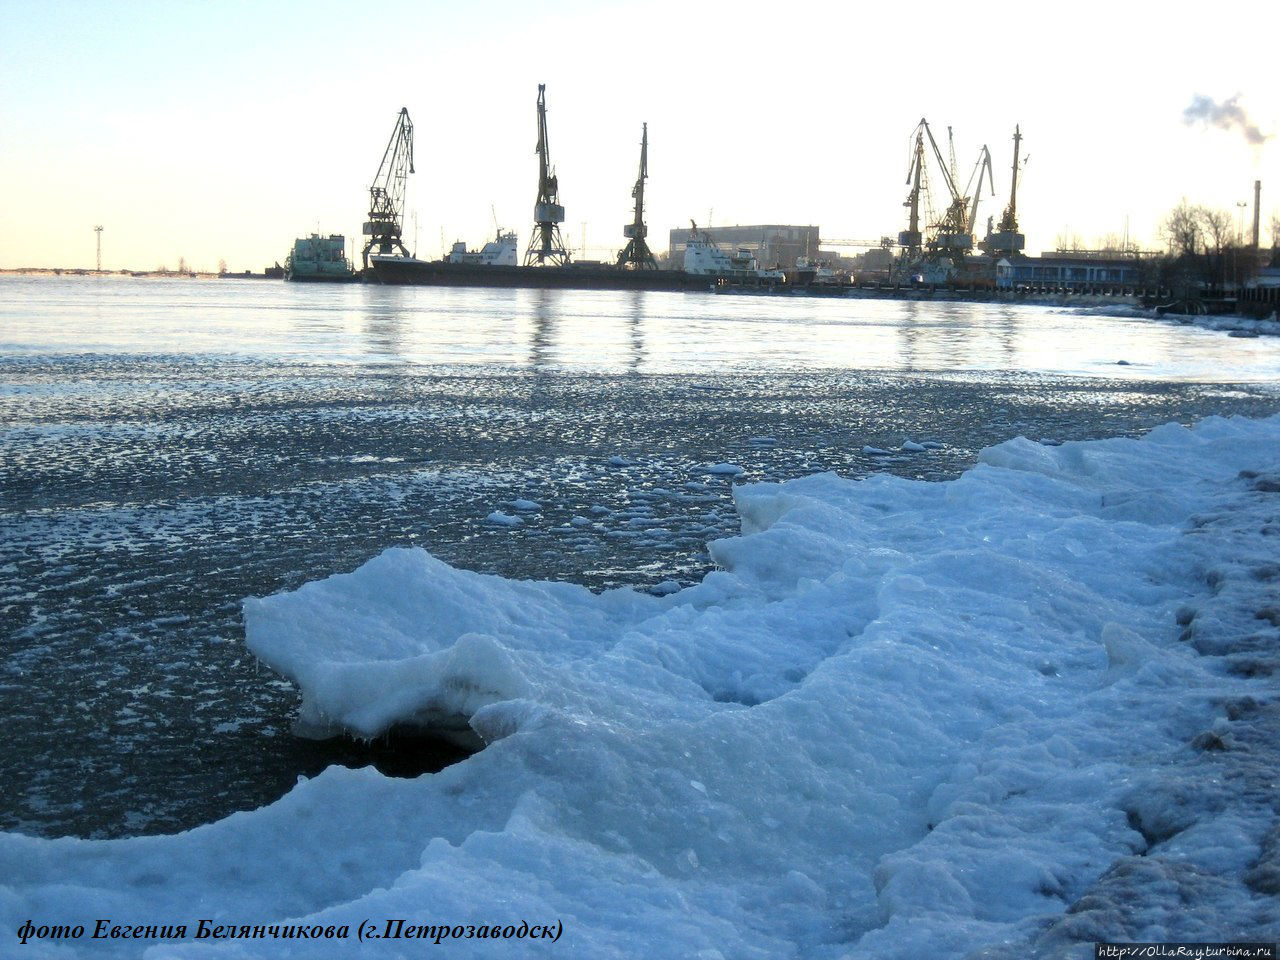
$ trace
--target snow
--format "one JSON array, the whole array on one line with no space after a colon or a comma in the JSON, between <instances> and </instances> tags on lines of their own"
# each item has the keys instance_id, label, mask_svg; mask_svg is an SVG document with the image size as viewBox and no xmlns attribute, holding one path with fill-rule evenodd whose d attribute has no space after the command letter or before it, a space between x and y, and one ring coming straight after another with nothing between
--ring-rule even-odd
<instances>
[{"instance_id":1,"label":"snow","mask_svg":"<svg viewBox=\"0 0 1280 960\"><path fill-rule=\"evenodd\" d=\"M1214 331L1226 332L1230 335L1250 337L1280 335L1280 315L1275 312L1264 318L1254 318L1239 314L1207 315L1182 314L1143 308L1135 304L1100 304L1072 307L1071 312L1079 314L1097 315L1191 326ZM1118 364L1129 365L1128 361L1118 360Z\"/></svg>"},{"instance_id":2,"label":"snow","mask_svg":"<svg viewBox=\"0 0 1280 960\"><path fill-rule=\"evenodd\" d=\"M728 476L735 476L744 472L744 468L737 464L723 462L710 464L702 466L702 471L709 474Z\"/></svg>"},{"instance_id":3,"label":"snow","mask_svg":"<svg viewBox=\"0 0 1280 960\"><path fill-rule=\"evenodd\" d=\"M594 593L573 584L512 581L453 568L420 550L390 549L359 569L244 605L248 648L302 689L301 733L375 736L394 724L417 724L488 746L460 764L410 781L333 767L270 806L175 836L89 842L0 835L0 952L19 954L13 932L24 922L215 922L359 924L367 918L405 917L421 923L564 923L556 946L475 940L449 944L452 956L843 958L1092 956L1091 940L1275 940L1280 934L1280 833L1273 827L1280 627L1276 603L1280 418L1163 426L1143 438L1043 445L1020 438L982 452L979 464L954 482L927 483L878 474L856 482L828 474L734 488L743 535L711 545L719 569L686 589ZM150 947L124 941L65 942L66 955L190 958L354 955L351 942L203 941ZM431 941L398 941L387 956L432 955ZM21 955L53 956L51 944L27 945Z\"/></svg>"},{"instance_id":4,"label":"snow","mask_svg":"<svg viewBox=\"0 0 1280 960\"><path fill-rule=\"evenodd\" d=\"M501 511L494 511L486 516L486 521L498 525L512 527L521 525L524 521L521 517L505 513Z\"/></svg>"}]
</instances>

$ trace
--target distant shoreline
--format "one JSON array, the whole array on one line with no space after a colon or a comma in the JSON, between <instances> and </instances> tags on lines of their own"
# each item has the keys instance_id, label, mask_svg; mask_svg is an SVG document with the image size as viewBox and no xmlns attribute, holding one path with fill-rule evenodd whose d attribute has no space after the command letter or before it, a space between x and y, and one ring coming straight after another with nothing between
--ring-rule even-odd
<instances>
[{"instance_id":1,"label":"distant shoreline","mask_svg":"<svg viewBox=\"0 0 1280 960\"><path fill-rule=\"evenodd\" d=\"M100 271L90 268L56 268L20 267L18 268L0 268L0 275L49 276L69 276L147 278L225 279L280 279L264 272L254 273L249 271L233 272L178 271L172 270L137 271L125 269Z\"/></svg>"}]
</instances>

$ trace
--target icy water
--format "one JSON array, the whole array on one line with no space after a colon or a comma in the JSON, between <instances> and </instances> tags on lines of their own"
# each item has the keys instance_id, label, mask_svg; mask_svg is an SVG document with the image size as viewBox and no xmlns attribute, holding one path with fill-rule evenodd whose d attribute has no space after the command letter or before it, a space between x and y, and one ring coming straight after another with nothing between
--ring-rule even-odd
<instances>
[{"instance_id":1,"label":"icy water","mask_svg":"<svg viewBox=\"0 0 1280 960\"><path fill-rule=\"evenodd\" d=\"M515 577L567 579L597 588L693 582L708 569L705 542L737 532L731 485L829 470L859 476L878 469L931 480L951 477L972 464L977 449L1021 433L1048 442L1138 433L1164 421L1280 411L1280 342L1044 307L660 294L301 286L262 281L0 278L0 623L5 750L0 761L0 827L45 835L112 836L177 830L268 802L333 761L368 763L368 756L291 737L295 691L245 654L239 602L354 568L389 546L416 544L459 566ZM941 445L923 452L900 452L905 439ZM743 468L737 476L706 469L724 462ZM509 526L486 519L496 511L521 521Z\"/></svg>"}]
</instances>

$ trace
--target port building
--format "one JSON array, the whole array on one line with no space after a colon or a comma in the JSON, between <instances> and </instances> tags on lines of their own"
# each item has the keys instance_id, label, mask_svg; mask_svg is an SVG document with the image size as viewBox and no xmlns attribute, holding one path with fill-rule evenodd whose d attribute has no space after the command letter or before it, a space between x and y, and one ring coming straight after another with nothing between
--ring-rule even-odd
<instances>
[{"instance_id":1,"label":"port building","mask_svg":"<svg viewBox=\"0 0 1280 960\"><path fill-rule=\"evenodd\" d=\"M698 228L698 233L707 235L717 246L730 253L744 249L750 252L762 267L788 269L795 268L797 259L802 257L814 260L819 257L820 227L813 225L736 225L710 228ZM669 257L672 264L683 265L685 251L693 230L688 228L670 230Z\"/></svg>"},{"instance_id":2,"label":"port building","mask_svg":"<svg viewBox=\"0 0 1280 960\"><path fill-rule=\"evenodd\" d=\"M1083 289L1104 286L1135 287L1144 281L1142 257L1107 251L1058 251L1036 257L1015 256L999 259L995 265L996 287L1005 289L1025 286L1070 289Z\"/></svg>"}]
</instances>

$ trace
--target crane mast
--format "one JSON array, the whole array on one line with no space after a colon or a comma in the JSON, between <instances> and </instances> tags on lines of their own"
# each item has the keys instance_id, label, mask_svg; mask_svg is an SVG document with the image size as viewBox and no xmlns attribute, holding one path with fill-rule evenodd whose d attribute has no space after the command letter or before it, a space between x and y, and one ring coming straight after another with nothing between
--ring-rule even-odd
<instances>
[{"instance_id":1,"label":"crane mast","mask_svg":"<svg viewBox=\"0 0 1280 960\"><path fill-rule=\"evenodd\" d=\"M924 160L924 132L928 128L923 118L917 126L915 133L915 145L908 171L906 183L912 187L904 204L909 209L909 220L908 229L899 233L898 242L908 259L918 257L921 251L922 237L920 230L919 206Z\"/></svg>"},{"instance_id":2,"label":"crane mast","mask_svg":"<svg viewBox=\"0 0 1280 960\"><path fill-rule=\"evenodd\" d=\"M405 257L412 256L402 242L405 191L407 176L413 173L413 126L406 108L402 108L398 116L378 171L370 188L370 204L367 221L363 224L363 234L369 238L363 249L363 266L368 270L370 252L376 247L379 254L391 255L396 249Z\"/></svg>"},{"instance_id":3,"label":"crane mast","mask_svg":"<svg viewBox=\"0 0 1280 960\"><path fill-rule=\"evenodd\" d=\"M999 225L999 231L1017 232L1018 228L1016 213L1016 203L1019 167L1020 140L1021 142L1020 125L1015 126L1013 159L1011 173L1011 189L1009 203L1004 212Z\"/></svg>"},{"instance_id":4,"label":"crane mast","mask_svg":"<svg viewBox=\"0 0 1280 960\"><path fill-rule=\"evenodd\" d=\"M632 195L635 201L633 222L624 226L624 236L628 238L628 243L618 256L617 267L630 266L635 269L657 269L657 263L646 242L647 228L643 220L644 200L644 184L648 176L647 167L647 123L643 124L639 171Z\"/></svg>"},{"instance_id":5,"label":"crane mast","mask_svg":"<svg viewBox=\"0 0 1280 960\"><path fill-rule=\"evenodd\" d=\"M1025 246L1025 236L1020 232L1017 217L1017 195L1018 179L1021 165L1020 150L1021 135L1019 126L1015 126L1013 159L1011 171L1011 185L1009 202L999 222L996 232L989 232L983 243L984 249L993 256L1010 256L1021 252Z\"/></svg>"},{"instance_id":6,"label":"crane mast","mask_svg":"<svg viewBox=\"0 0 1280 960\"><path fill-rule=\"evenodd\" d=\"M550 162L547 132L544 84L538 84L537 111L538 139L536 149L539 159L539 180L538 197L535 204L533 233L525 255L525 265L563 265L569 263L569 255L564 246L559 226L564 220L564 209L558 199L558 181Z\"/></svg>"}]
</instances>

